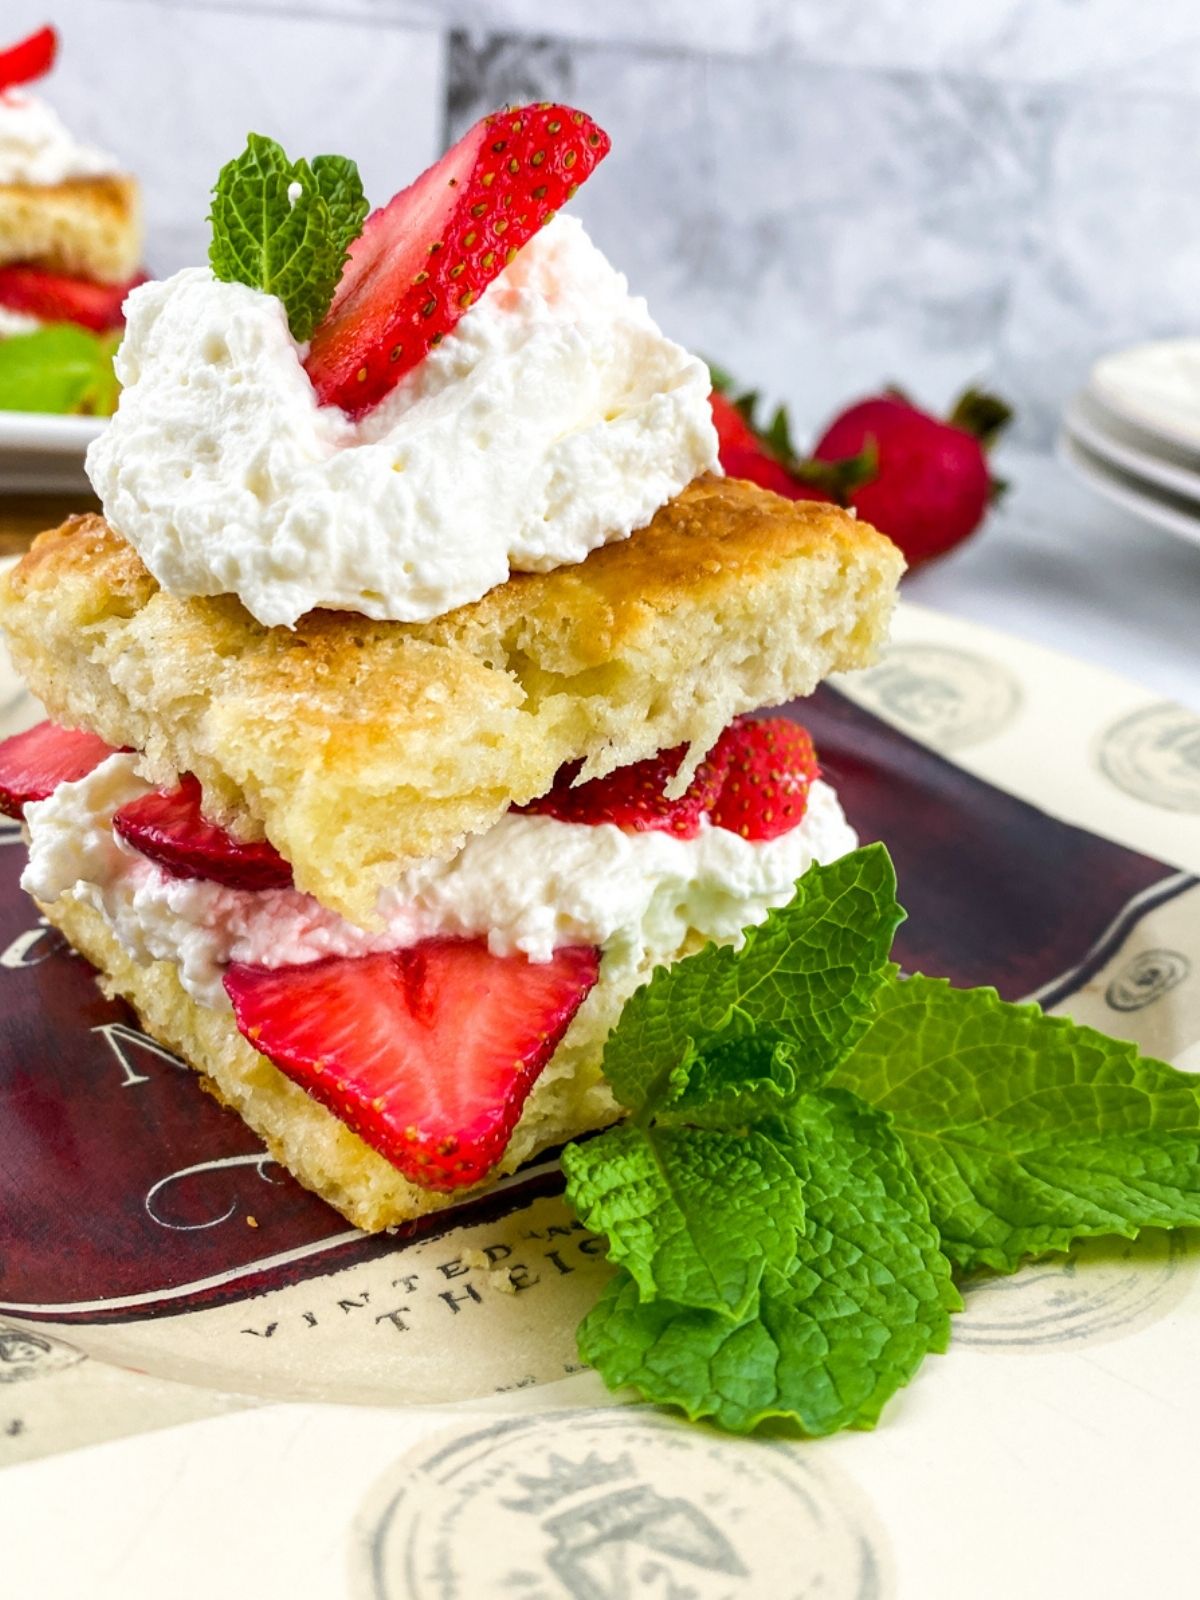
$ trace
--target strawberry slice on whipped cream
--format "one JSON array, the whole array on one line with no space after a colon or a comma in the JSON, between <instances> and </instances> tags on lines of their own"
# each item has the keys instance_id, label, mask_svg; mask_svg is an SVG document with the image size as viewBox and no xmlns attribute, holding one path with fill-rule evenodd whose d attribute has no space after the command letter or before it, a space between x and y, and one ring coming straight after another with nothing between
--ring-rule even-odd
<instances>
[{"instance_id":1,"label":"strawberry slice on whipped cream","mask_svg":"<svg viewBox=\"0 0 1200 1600\"><path fill-rule=\"evenodd\" d=\"M582 112L564 105L540 104L496 113L481 120L437 163L368 218L360 237L353 243L331 309L315 333L305 364L319 399L357 416L372 407L436 346L524 246L574 194L612 147L607 134Z\"/></svg>"}]
</instances>

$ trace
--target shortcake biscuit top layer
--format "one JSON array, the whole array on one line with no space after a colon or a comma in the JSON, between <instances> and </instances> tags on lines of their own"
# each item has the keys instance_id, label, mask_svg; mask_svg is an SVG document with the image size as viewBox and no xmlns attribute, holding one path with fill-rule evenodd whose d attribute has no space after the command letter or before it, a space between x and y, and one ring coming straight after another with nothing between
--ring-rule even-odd
<instances>
[{"instance_id":1,"label":"shortcake biscuit top layer","mask_svg":"<svg viewBox=\"0 0 1200 1600\"><path fill-rule=\"evenodd\" d=\"M52 184L0 183L0 266L19 263L35 265L43 270L105 283L124 283L138 271L143 245L143 228L140 192L136 180L126 175L100 175L73 178Z\"/></svg>"},{"instance_id":2,"label":"shortcake biscuit top layer","mask_svg":"<svg viewBox=\"0 0 1200 1600\"><path fill-rule=\"evenodd\" d=\"M375 623L348 613L313 611L293 630L263 627L232 597L180 600L160 590L130 546L99 517L78 517L41 536L0 590L0 618L18 667L55 718L144 752L147 775L164 784L186 770L200 778L209 814L246 835L266 835L292 864L298 886L353 920L369 924L377 890L413 860L450 854L508 809L547 791L562 764L581 759L588 778L689 740L697 759L735 714L809 693L827 673L866 665L884 637L903 558L886 538L834 506L781 500L742 481L701 478L631 538L595 551L578 566L513 577L478 601L425 624Z\"/></svg>"}]
</instances>

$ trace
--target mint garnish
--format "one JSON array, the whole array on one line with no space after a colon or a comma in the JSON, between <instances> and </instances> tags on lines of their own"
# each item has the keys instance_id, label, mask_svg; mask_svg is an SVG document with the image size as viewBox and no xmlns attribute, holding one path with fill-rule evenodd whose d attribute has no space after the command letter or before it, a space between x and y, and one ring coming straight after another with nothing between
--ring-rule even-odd
<instances>
[{"instance_id":1,"label":"mint garnish","mask_svg":"<svg viewBox=\"0 0 1200 1600\"><path fill-rule=\"evenodd\" d=\"M108 416L115 410L120 388L113 370L113 356L121 337L120 331L100 335L72 323L57 323L0 340L0 411Z\"/></svg>"},{"instance_id":2,"label":"mint garnish","mask_svg":"<svg viewBox=\"0 0 1200 1600\"><path fill-rule=\"evenodd\" d=\"M569 1146L562 1156L570 1201L587 1228L608 1235L610 1257L630 1271L644 1300L663 1299L714 1311L737 1321L753 1309L765 1270L786 1272L795 1261L797 1232L804 1222L804 1201L794 1169L773 1140L756 1131L733 1135L703 1128L641 1127L636 1124L619 1127L586 1144Z\"/></svg>"},{"instance_id":3,"label":"mint garnish","mask_svg":"<svg viewBox=\"0 0 1200 1600\"><path fill-rule=\"evenodd\" d=\"M928 1352L946 1349L950 1314L960 1303L922 1196L886 1118L849 1094L833 1091L807 1097L775 1129L776 1146L803 1180L806 1214L796 1261L788 1273L772 1269L764 1275L757 1306L739 1323L686 1305L647 1301L627 1272L619 1273L579 1328L580 1353L613 1385L634 1385L648 1400L679 1405L693 1420L704 1417L731 1431L747 1432L769 1418L788 1418L812 1436L873 1424L890 1394L909 1381ZM726 1220L715 1214L709 1224L718 1230Z\"/></svg>"},{"instance_id":4,"label":"mint garnish","mask_svg":"<svg viewBox=\"0 0 1200 1600\"><path fill-rule=\"evenodd\" d=\"M771 913L763 924L747 931L743 948L714 947L659 973L630 999L605 1047L604 1073L623 1104L637 1112L659 1083L690 1060L690 1041L706 1039L705 1057L735 1041L775 1035L785 1037L813 1081L822 1080L870 1023L870 997L886 972L893 935L904 914L895 901L895 872L885 847L874 844L806 875L791 906Z\"/></svg>"},{"instance_id":5,"label":"mint garnish","mask_svg":"<svg viewBox=\"0 0 1200 1600\"><path fill-rule=\"evenodd\" d=\"M888 955L900 912L890 858L878 844L806 873L791 904L749 934L741 950L712 947L655 976L631 999L605 1047L605 1073L632 1116L627 1124L563 1151L568 1197L586 1225L607 1235L617 1274L579 1329L580 1353L609 1381L741 1433L770 1418L787 1419L811 1435L873 1425L888 1397L912 1377L926 1353L945 1349L958 1299L951 1271L1012 1270L1023 1260L1098 1234L1136 1235L1142 1228L1200 1225L1200 1081L1085 1027L1001 1000L992 989L957 991L942 979L900 978Z\"/></svg>"},{"instance_id":6,"label":"mint garnish","mask_svg":"<svg viewBox=\"0 0 1200 1600\"><path fill-rule=\"evenodd\" d=\"M343 157L328 155L292 162L274 140L251 132L244 152L222 168L215 186L210 216L212 235L209 256L214 275L222 281L240 282L276 296L283 304L294 339L307 341L329 309L351 245L360 232L368 209L355 163Z\"/></svg>"},{"instance_id":7,"label":"mint garnish","mask_svg":"<svg viewBox=\"0 0 1200 1600\"><path fill-rule=\"evenodd\" d=\"M874 1023L835 1078L889 1114L929 1201L946 1253L958 1269L1012 1272L1024 1258L1066 1248L1076 1239L1101 1235L1135 1236L1142 1228L1183 1226L1200 1222L1200 1104L1196 1078L1138 1053L1134 1046L1029 1006L1006 1005L992 989L958 991L943 980L918 977L884 986L877 997Z\"/></svg>"}]
</instances>

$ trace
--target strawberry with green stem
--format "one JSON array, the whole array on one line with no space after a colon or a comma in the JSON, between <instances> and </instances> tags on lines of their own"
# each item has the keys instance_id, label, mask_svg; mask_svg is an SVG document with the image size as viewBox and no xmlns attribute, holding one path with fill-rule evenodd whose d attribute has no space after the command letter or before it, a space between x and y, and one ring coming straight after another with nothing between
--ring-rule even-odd
<instances>
[{"instance_id":1,"label":"strawberry with green stem","mask_svg":"<svg viewBox=\"0 0 1200 1600\"><path fill-rule=\"evenodd\" d=\"M897 388L849 407L830 424L813 448L816 459L833 464L873 451L876 462L874 477L855 488L848 500L865 520L889 536L913 566L951 550L975 531L1005 487L989 470L988 453L1012 417L1007 403L973 387L961 396L945 421L920 409Z\"/></svg>"},{"instance_id":2,"label":"strawberry with green stem","mask_svg":"<svg viewBox=\"0 0 1200 1600\"><path fill-rule=\"evenodd\" d=\"M854 509L867 521L894 540L912 567L946 551L973 533L1005 485L990 473L987 455L1012 416L1008 406L996 397L973 388L966 391L945 421L921 410L897 388L848 407L824 430L810 457L801 459L792 443L786 409L779 406L768 424L758 422L759 395L752 391L734 397L729 377L715 368L712 407L723 467L729 476L743 477L788 498L828 500Z\"/></svg>"}]
</instances>

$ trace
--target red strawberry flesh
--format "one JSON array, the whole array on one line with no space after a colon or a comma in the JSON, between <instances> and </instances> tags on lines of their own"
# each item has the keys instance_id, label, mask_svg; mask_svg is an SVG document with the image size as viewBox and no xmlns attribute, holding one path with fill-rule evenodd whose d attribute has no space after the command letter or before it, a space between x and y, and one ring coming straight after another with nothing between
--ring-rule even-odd
<instances>
[{"instance_id":1,"label":"red strawberry flesh","mask_svg":"<svg viewBox=\"0 0 1200 1600\"><path fill-rule=\"evenodd\" d=\"M481 940L432 939L402 951L273 969L234 963L224 979L240 1031L250 1043L412 1181L437 1191L466 1188L482 1180L501 1158L532 1086L598 975L599 951L581 946L559 949L547 963L533 963L522 955L495 957Z\"/></svg>"},{"instance_id":2,"label":"red strawberry flesh","mask_svg":"<svg viewBox=\"0 0 1200 1600\"><path fill-rule=\"evenodd\" d=\"M18 819L22 817L25 805L48 798L61 783L81 779L116 751L91 732L63 728L47 720L0 743L0 812Z\"/></svg>"},{"instance_id":3,"label":"red strawberry flesh","mask_svg":"<svg viewBox=\"0 0 1200 1600\"><path fill-rule=\"evenodd\" d=\"M760 441L744 415L726 395L715 389L710 393L710 408L722 459L727 449L743 449L759 453L763 451Z\"/></svg>"},{"instance_id":4,"label":"red strawberry flesh","mask_svg":"<svg viewBox=\"0 0 1200 1600\"><path fill-rule=\"evenodd\" d=\"M293 880L291 867L268 842L242 842L202 816L202 787L192 775L186 775L175 789L153 791L119 808L112 819L115 831L129 844L175 877L203 879L236 889L259 890L289 887Z\"/></svg>"},{"instance_id":5,"label":"red strawberry flesh","mask_svg":"<svg viewBox=\"0 0 1200 1600\"><path fill-rule=\"evenodd\" d=\"M830 501L832 497L814 485L807 484L796 477L778 460L769 454L762 445L756 442L753 446L729 445L720 449L720 461L728 477L746 480L788 499Z\"/></svg>"},{"instance_id":6,"label":"red strawberry flesh","mask_svg":"<svg viewBox=\"0 0 1200 1600\"><path fill-rule=\"evenodd\" d=\"M48 272L29 265L0 267L0 307L34 317L43 322L68 321L96 332L106 332L124 325L123 303L130 290L146 280L144 274L118 285L108 285Z\"/></svg>"},{"instance_id":7,"label":"red strawberry flesh","mask_svg":"<svg viewBox=\"0 0 1200 1600\"><path fill-rule=\"evenodd\" d=\"M723 785L710 814L712 823L753 841L771 840L791 830L804 819L810 786L820 773L810 736L805 729L785 718L768 718L759 720L737 719L722 736L714 754L726 767Z\"/></svg>"},{"instance_id":8,"label":"red strawberry flesh","mask_svg":"<svg viewBox=\"0 0 1200 1600\"><path fill-rule=\"evenodd\" d=\"M622 767L603 778L572 786L580 767L576 762L562 769L550 791L521 808L523 812L548 815L564 822L592 825L607 823L632 831L663 831L688 840L700 832L701 818L709 812L720 789L724 771L721 758L714 753L701 763L683 796L670 801L664 792L679 768L688 747L679 746L643 761Z\"/></svg>"},{"instance_id":9,"label":"red strawberry flesh","mask_svg":"<svg viewBox=\"0 0 1200 1600\"><path fill-rule=\"evenodd\" d=\"M904 399L887 394L856 403L834 420L814 448L815 457L831 462L858 454L871 443L877 452L878 466L874 480L853 491L850 502L862 517L894 541L912 566L948 551L972 533L984 519L992 488L985 450L977 438L965 430L920 410Z\"/></svg>"},{"instance_id":10,"label":"red strawberry flesh","mask_svg":"<svg viewBox=\"0 0 1200 1600\"><path fill-rule=\"evenodd\" d=\"M434 166L369 217L351 252L329 313L315 333L305 365L322 404L336 404L356 417L372 407L441 340L529 239L556 213L609 151L609 137L583 113L562 105L540 104L497 113L480 121Z\"/></svg>"},{"instance_id":11,"label":"red strawberry flesh","mask_svg":"<svg viewBox=\"0 0 1200 1600\"><path fill-rule=\"evenodd\" d=\"M58 40L54 27L44 26L21 41L0 53L0 92L37 79L47 74L53 65L57 52Z\"/></svg>"}]
</instances>

